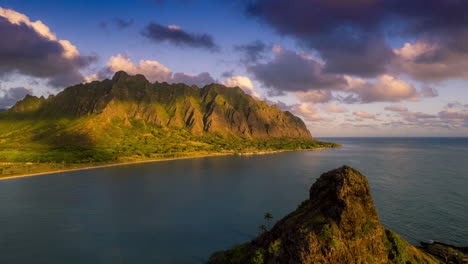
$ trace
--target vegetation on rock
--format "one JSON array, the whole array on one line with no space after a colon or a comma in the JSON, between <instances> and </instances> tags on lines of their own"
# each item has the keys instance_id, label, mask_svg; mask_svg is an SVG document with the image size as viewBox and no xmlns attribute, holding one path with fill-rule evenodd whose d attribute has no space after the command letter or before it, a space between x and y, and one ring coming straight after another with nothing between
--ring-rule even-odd
<instances>
[{"instance_id":1,"label":"vegetation on rock","mask_svg":"<svg viewBox=\"0 0 468 264\"><path fill-rule=\"evenodd\" d=\"M422 263L440 263L437 259L412 246L395 233L381 226L376 209L373 203L366 177L353 168L346 166L323 174L312 186L310 190L309 199L302 203L297 210L286 216L275 225L271 231L262 233L255 239L248 243L230 250L218 252L212 255L207 264L240 264L257 263L272 264L289 263L293 264L326 263L391 263L395 264ZM242 250L242 254L237 253Z\"/></svg>"}]
</instances>

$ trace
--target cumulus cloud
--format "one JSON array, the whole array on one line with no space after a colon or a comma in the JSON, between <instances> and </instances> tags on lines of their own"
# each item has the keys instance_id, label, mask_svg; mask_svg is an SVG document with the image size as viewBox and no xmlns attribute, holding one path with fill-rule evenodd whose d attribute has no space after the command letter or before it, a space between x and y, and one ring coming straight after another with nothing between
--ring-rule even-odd
<instances>
[{"instance_id":1,"label":"cumulus cloud","mask_svg":"<svg viewBox=\"0 0 468 264\"><path fill-rule=\"evenodd\" d=\"M366 119L376 119L375 115L365 111L356 111L352 113L354 114L352 115L354 115L361 118Z\"/></svg>"},{"instance_id":2,"label":"cumulus cloud","mask_svg":"<svg viewBox=\"0 0 468 264\"><path fill-rule=\"evenodd\" d=\"M247 77L243 76L232 76L220 83L228 87L238 87L242 89L242 90L256 99L260 101L261 97L254 89L254 87L251 80Z\"/></svg>"},{"instance_id":3,"label":"cumulus cloud","mask_svg":"<svg viewBox=\"0 0 468 264\"><path fill-rule=\"evenodd\" d=\"M377 78L377 81L373 82L369 82L362 79L345 76L345 78L348 82L347 92L354 93L343 100L349 103L359 102L363 103L376 102L396 102L404 100L409 101L417 101L420 97L420 93L416 90L414 86L398 78L388 75L382 75Z\"/></svg>"},{"instance_id":4,"label":"cumulus cloud","mask_svg":"<svg viewBox=\"0 0 468 264\"><path fill-rule=\"evenodd\" d=\"M302 104L296 104L291 106L291 112L298 115L302 116L306 121L315 121L320 120L322 119L315 106L312 104L300 103Z\"/></svg>"},{"instance_id":5,"label":"cumulus cloud","mask_svg":"<svg viewBox=\"0 0 468 264\"><path fill-rule=\"evenodd\" d=\"M447 46L426 40L420 40L414 43L406 43L401 49L395 49L395 53L397 56L393 62L395 70L408 75L415 80L426 81L441 81L453 78L468 79L468 50L466 51L452 50ZM468 45L468 38L467 36L466 44Z\"/></svg>"},{"instance_id":6,"label":"cumulus cloud","mask_svg":"<svg viewBox=\"0 0 468 264\"><path fill-rule=\"evenodd\" d=\"M154 82L183 83L200 87L217 82L209 73L205 72L198 74L191 74L179 72L178 73L174 73L169 69L159 62L155 60L141 60L137 63L133 62L129 57L123 54L118 54L110 58L107 63L107 67L103 68L99 72L86 77L86 82L105 79L110 77L114 73L120 71L124 71L130 74L143 74L149 81Z\"/></svg>"},{"instance_id":7,"label":"cumulus cloud","mask_svg":"<svg viewBox=\"0 0 468 264\"><path fill-rule=\"evenodd\" d=\"M329 90L309 90L311 91L301 92L303 91L298 92L294 92L294 94L300 101L304 102L321 103L325 103L331 101L333 98L332 92Z\"/></svg>"},{"instance_id":8,"label":"cumulus cloud","mask_svg":"<svg viewBox=\"0 0 468 264\"><path fill-rule=\"evenodd\" d=\"M333 113L344 113L349 112L347 111L349 110L344 107L339 106L334 104L329 104L325 105L326 112L327 111Z\"/></svg>"},{"instance_id":9,"label":"cumulus cloud","mask_svg":"<svg viewBox=\"0 0 468 264\"><path fill-rule=\"evenodd\" d=\"M306 46L317 51L326 62L326 71L335 73L359 75L366 77L373 77L385 72L386 65L393 55L392 51L385 42L383 36L376 24L379 20L379 13L375 11L376 1L365 1L294 0L290 1L274 0L251 1L247 8L248 13L264 20L282 34L295 37Z\"/></svg>"},{"instance_id":10,"label":"cumulus cloud","mask_svg":"<svg viewBox=\"0 0 468 264\"><path fill-rule=\"evenodd\" d=\"M13 87L15 88L3 89L0 88L0 109L4 109L8 108L12 106L18 101L24 98L27 94L31 94L32 92L32 88L30 87Z\"/></svg>"},{"instance_id":11,"label":"cumulus cloud","mask_svg":"<svg viewBox=\"0 0 468 264\"><path fill-rule=\"evenodd\" d=\"M51 31L49 27L40 21L32 21L25 15L10 9L0 8L0 35L2 35L2 40L0 43L0 75L8 73L17 73L25 75L47 79L49 84L55 87L62 87L82 82L84 78L79 70L87 66L96 60L96 56L82 56L74 45L67 40L61 40Z\"/></svg>"},{"instance_id":12,"label":"cumulus cloud","mask_svg":"<svg viewBox=\"0 0 468 264\"><path fill-rule=\"evenodd\" d=\"M355 75L362 77L375 77L395 71L407 74L416 80L437 81L453 78L467 78L468 70L467 64L468 48L468 18L465 11L468 5L465 1L415 0L383 0L379 1L365 0L353 1L331 0L252 0L247 2L246 12L270 25L280 33L295 38L304 46L316 51L326 63L325 72ZM400 38L412 40L399 49L389 48L389 39L384 37L389 34Z\"/></svg>"},{"instance_id":13,"label":"cumulus cloud","mask_svg":"<svg viewBox=\"0 0 468 264\"><path fill-rule=\"evenodd\" d=\"M190 33L185 31L179 26L173 25L165 26L155 23L150 23L142 30L141 34L145 37L152 41L157 43L164 42L168 42L177 46L182 46L198 48L206 49L212 51L219 51L219 47L214 41L211 35L205 34Z\"/></svg>"},{"instance_id":14,"label":"cumulus cloud","mask_svg":"<svg viewBox=\"0 0 468 264\"><path fill-rule=\"evenodd\" d=\"M400 105L389 105L391 106L386 106L384 109L388 111L399 112L407 112L408 110L408 108L404 106Z\"/></svg>"},{"instance_id":15,"label":"cumulus cloud","mask_svg":"<svg viewBox=\"0 0 468 264\"><path fill-rule=\"evenodd\" d=\"M171 81L172 75L172 71L167 68L163 65L157 61L151 60L141 60L137 63L133 63L130 58L121 54L111 57L107 63L108 68L113 72L121 71L121 70L131 74L143 74L146 78L152 82L158 81L161 82L167 82Z\"/></svg>"},{"instance_id":16,"label":"cumulus cloud","mask_svg":"<svg viewBox=\"0 0 468 264\"><path fill-rule=\"evenodd\" d=\"M273 60L266 63L256 63L247 67L248 71L251 73L268 88L270 89L273 94L282 94L287 91L292 92L327 89L344 89L347 83L345 79L338 75L330 74L324 74L323 71L324 64L308 56L284 49L278 46L273 46L275 56Z\"/></svg>"},{"instance_id":17,"label":"cumulus cloud","mask_svg":"<svg viewBox=\"0 0 468 264\"><path fill-rule=\"evenodd\" d=\"M284 49L278 46L274 46L275 57L272 60L265 63L257 63L247 66L248 71L259 81L263 83L265 87L269 89L270 95L282 95L287 92L291 92L303 102L321 103L325 103L335 99L347 103L393 102L404 101L418 101L422 96L422 92L417 90L414 86L397 77L385 74L380 76L373 81L370 81L346 75L333 74L324 72L324 64L305 54L295 52ZM435 91L425 91L427 96L434 96ZM339 92L345 96L335 96L333 92Z\"/></svg>"}]
</instances>

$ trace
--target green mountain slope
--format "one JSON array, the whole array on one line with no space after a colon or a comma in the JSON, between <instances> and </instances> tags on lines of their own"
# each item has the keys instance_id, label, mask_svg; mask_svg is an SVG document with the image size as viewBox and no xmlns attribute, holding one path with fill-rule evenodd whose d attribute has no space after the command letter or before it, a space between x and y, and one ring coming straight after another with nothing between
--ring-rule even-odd
<instances>
[{"instance_id":1,"label":"green mountain slope","mask_svg":"<svg viewBox=\"0 0 468 264\"><path fill-rule=\"evenodd\" d=\"M334 146L314 140L301 119L276 107L254 99L239 88L230 88L217 84L213 84L200 88L183 84L151 83L142 75L131 76L123 72L118 72L112 79L73 86L50 98L27 96L5 112L0 113L0 162L72 164L98 162L120 162L147 159L154 159L216 153L251 152L302 149ZM2 174L15 173L13 169L8 171L4 169Z\"/></svg>"}]
</instances>

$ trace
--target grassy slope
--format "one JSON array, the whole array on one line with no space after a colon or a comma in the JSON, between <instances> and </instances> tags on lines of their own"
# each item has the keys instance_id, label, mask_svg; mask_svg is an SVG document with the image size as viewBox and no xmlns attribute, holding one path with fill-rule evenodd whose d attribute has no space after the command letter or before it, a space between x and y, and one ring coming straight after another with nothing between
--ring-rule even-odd
<instances>
[{"instance_id":1,"label":"grassy slope","mask_svg":"<svg viewBox=\"0 0 468 264\"><path fill-rule=\"evenodd\" d=\"M278 138L266 140L262 139L252 140L235 136L231 136L209 133L198 135L193 134L184 129L165 128L145 123L138 119L121 120L115 117L109 120L102 116L92 115L75 119L34 119L24 118L23 120L6 118L0 118L0 177L70 169L101 165L122 163L126 162L202 156L213 154L227 154L291 150L335 147L335 144L303 139Z\"/></svg>"}]
</instances>

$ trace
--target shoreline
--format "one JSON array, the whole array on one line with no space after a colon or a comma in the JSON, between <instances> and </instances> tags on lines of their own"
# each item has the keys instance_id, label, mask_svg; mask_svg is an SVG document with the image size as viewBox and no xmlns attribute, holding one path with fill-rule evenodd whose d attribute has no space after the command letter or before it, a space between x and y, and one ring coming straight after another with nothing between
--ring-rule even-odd
<instances>
[{"instance_id":1,"label":"shoreline","mask_svg":"<svg viewBox=\"0 0 468 264\"><path fill-rule=\"evenodd\" d=\"M167 158L147 160L113 163L93 166L73 168L69 169L61 170L40 172L36 173L15 175L10 176L0 177L0 181L5 180L37 176L53 174L76 171L97 169L102 168L110 167L127 165L145 163L158 162L178 160L188 159L192 159L208 157L223 156L235 155L244 156L257 155L272 154L284 152L297 151L311 151L327 149L336 148L340 147L318 147L320 148L308 149L287 150L267 151L254 152L238 153L233 152L231 153L214 153L191 156Z\"/></svg>"}]
</instances>

